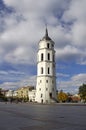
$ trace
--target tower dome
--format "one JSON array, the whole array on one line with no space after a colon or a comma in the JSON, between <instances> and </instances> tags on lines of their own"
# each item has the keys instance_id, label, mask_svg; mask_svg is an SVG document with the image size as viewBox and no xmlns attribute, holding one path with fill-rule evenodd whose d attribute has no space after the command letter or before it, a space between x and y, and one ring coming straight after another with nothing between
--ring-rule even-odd
<instances>
[{"instance_id":1,"label":"tower dome","mask_svg":"<svg viewBox=\"0 0 86 130\"><path fill-rule=\"evenodd\" d=\"M48 35L48 31L46 27L45 36L41 39L44 40L51 40L51 39Z\"/></svg>"}]
</instances>

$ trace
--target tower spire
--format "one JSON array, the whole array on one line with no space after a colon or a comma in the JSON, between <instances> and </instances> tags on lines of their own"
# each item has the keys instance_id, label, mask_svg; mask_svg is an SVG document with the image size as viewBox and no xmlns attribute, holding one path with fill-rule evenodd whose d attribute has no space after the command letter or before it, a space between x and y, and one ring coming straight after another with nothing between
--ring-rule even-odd
<instances>
[{"instance_id":1,"label":"tower spire","mask_svg":"<svg viewBox=\"0 0 86 130\"><path fill-rule=\"evenodd\" d=\"M45 35L42 39L43 40L51 40L51 39L48 35L48 31L47 26L46 24Z\"/></svg>"},{"instance_id":2,"label":"tower spire","mask_svg":"<svg viewBox=\"0 0 86 130\"><path fill-rule=\"evenodd\" d=\"M48 30L46 26L46 30L45 35L47 39L48 36Z\"/></svg>"}]
</instances>

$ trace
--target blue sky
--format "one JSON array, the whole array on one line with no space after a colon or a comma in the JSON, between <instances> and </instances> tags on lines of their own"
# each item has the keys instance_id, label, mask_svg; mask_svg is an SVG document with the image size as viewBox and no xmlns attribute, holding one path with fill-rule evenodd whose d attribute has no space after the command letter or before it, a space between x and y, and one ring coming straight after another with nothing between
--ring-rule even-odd
<instances>
[{"instance_id":1,"label":"blue sky","mask_svg":"<svg viewBox=\"0 0 86 130\"><path fill-rule=\"evenodd\" d=\"M37 1L31 0L21 0L21 4L19 0L0 0L0 87L4 89L16 89L23 86L32 85L36 86L36 66L36 58L39 40L44 36L45 32L45 26L47 23L49 34L49 36L53 39L55 43L56 57L56 65L57 85L57 89L72 93L77 93L78 89L81 84L86 83L86 9L85 4L86 6L86 0L50 0L42 0L44 1L36 0Z\"/></svg>"}]
</instances>

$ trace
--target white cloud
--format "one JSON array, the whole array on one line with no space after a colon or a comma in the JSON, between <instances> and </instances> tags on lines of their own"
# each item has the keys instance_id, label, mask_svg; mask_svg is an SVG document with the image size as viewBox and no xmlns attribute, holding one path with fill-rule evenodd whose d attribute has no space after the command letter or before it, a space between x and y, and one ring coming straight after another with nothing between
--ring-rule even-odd
<instances>
[{"instance_id":1,"label":"white cloud","mask_svg":"<svg viewBox=\"0 0 86 130\"><path fill-rule=\"evenodd\" d=\"M36 58L34 53L34 49L30 48L31 47L27 48L29 47L19 47L9 53L5 56L5 60L9 62L9 61L14 64L34 64L36 60L35 61ZM33 50L33 53L32 51Z\"/></svg>"},{"instance_id":2,"label":"white cloud","mask_svg":"<svg viewBox=\"0 0 86 130\"><path fill-rule=\"evenodd\" d=\"M72 81L77 82L77 81L81 83L85 83L84 82L86 83L86 74L81 73L81 74L76 75L71 78Z\"/></svg>"},{"instance_id":3,"label":"white cloud","mask_svg":"<svg viewBox=\"0 0 86 130\"><path fill-rule=\"evenodd\" d=\"M76 55L75 53L76 61L77 63L84 64L82 63L86 64L86 52L85 54L86 50L86 24L85 26L86 20L86 9L85 4L86 6L86 0L82 0L82 3L81 0L71 0L69 7L64 13L63 18L62 16L62 20L66 22L67 24L71 23L70 29L71 39L71 43L73 47L77 48L78 53L76 54L80 54L76 57Z\"/></svg>"},{"instance_id":4,"label":"white cloud","mask_svg":"<svg viewBox=\"0 0 86 130\"><path fill-rule=\"evenodd\" d=\"M57 72L57 77L69 77L69 75L68 74L58 73Z\"/></svg>"},{"instance_id":5,"label":"white cloud","mask_svg":"<svg viewBox=\"0 0 86 130\"><path fill-rule=\"evenodd\" d=\"M19 82L19 85L20 87L25 86L34 86L35 88L36 84L36 75L32 76L26 78Z\"/></svg>"},{"instance_id":6,"label":"white cloud","mask_svg":"<svg viewBox=\"0 0 86 130\"><path fill-rule=\"evenodd\" d=\"M69 80L65 81L58 81L57 84L57 89L66 91L67 92L77 93L80 86L81 85L84 83L86 84L86 73L82 74L84 73L80 73L80 74L75 75L70 78Z\"/></svg>"},{"instance_id":7,"label":"white cloud","mask_svg":"<svg viewBox=\"0 0 86 130\"><path fill-rule=\"evenodd\" d=\"M32 76L21 80L18 82L2 82L4 83L0 84L0 88L2 88L6 90L9 89L15 89L15 90L20 87L27 86L34 86L35 88L36 82L36 76ZM13 73L15 73L14 71ZM20 73L19 72L19 74L20 74Z\"/></svg>"},{"instance_id":8,"label":"white cloud","mask_svg":"<svg viewBox=\"0 0 86 130\"><path fill-rule=\"evenodd\" d=\"M72 30L73 44L75 45L82 48L83 50L85 46L86 48L86 41L85 43L86 39L86 28L85 23L80 23L76 22L73 26L71 32ZM86 51L86 50L85 49L85 51Z\"/></svg>"},{"instance_id":9,"label":"white cloud","mask_svg":"<svg viewBox=\"0 0 86 130\"><path fill-rule=\"evenodd\" d=\"M0 75L7 75L8 73L8 72L1 70L0 73Z\"/></svg>"},{"instance_id":10,"label":"white cloud","mask_svg":"<svg viewBox=\"0 0 86 130\"><path fill-rule=\"evenodd\" d=\"M15 81L15 82L19 81L25 77L26 75L26 73L22 71L18 71L10 70L4 71L6 70L0 70L0 81L7 82L11 82Z\"/></svg>"},{"instance_id":11,"label":"white cloud","mask_svg":"<svg viewBox=\"0 0 86 130\"><path fill-rule=\"evenodd\" d=\"M16 89L17 87L17 83L15 82L5 82L2 84L0 84L0 88L2 88L6 90L11 89Z\"/></svg>"},{"instance_id":12,"label":"white cloud","mask_svg":"<svg viewBox=\"0 0 86 130\"><path fill-rule=\"evenodd\" d=\"M57 59L59 64L59 61L72 62L72 61L79 64L84 65L86 65L86 13L86 9L85 4L86 6L86 0L52 0L54 1L46 0L41 1L39 0L35 0L37 1L31 0L20 0L22 1L14 0L3 0L5 4L8 8L11 7L16 11L9 13L3 13L3 10L2 13L3 17L0 16L0 63L6 62L12 64L16 65L21 64L25 64L32 65L36 64L36 56L38 44L39 40L44 36L45 30L45 24L47 23L49 31L49 36L55 41L56 59L57 62ZM59 86L65 86L63 87L68 88L75 85L77 86L81 84L81 80L77 80L77 82L75 81L75 77L71 77L70 81L62 81ZM9 82L5 83L5 81L2 85L3 87L10 86L21 86L26 83L27 84L29 84L28 79L20 83L15 83ZM11 76L13 73L9 72L1 71L0 74L1 78L7 79L8 81L8 77L13 80L14 77ZM10 75L7 77L2 77L2 75L7 75L5 74ZM66 76L68 75L59 74L59 76ZM75 76L79 78L79 74ZM15 72L14 72L15 75L17 73ZM21 80L21 77L18 78ZM80 78L81 79L82 75ZM75 84L72 83L74 82ZM75 86L74 89L75 91Z\"/></svg>"},{"instance_id":13,"label":"white cloud","mask_svg":"<svg viewBox=\"0 0 86 130\"><path fill-rule=\"evenodd\" d=\"M81 46L84 47L85 46L86 48L85 44L86 38L86 25L85 27L86 19L86 9L85 4L86 6L86 0L82 0L82 3L81 0L71 0L70 6L69 6L68 10L65 11L63 16L63 20L66 22L73 22L73 25L71 27L72 36L74 45L80 46L81 48Z\"/></svg>"},{"instance_id":14,"label":"white cloud","mask_svg":"<svg viewBox=\"0 0 86 130\"><path fill-rule=\"evenodd\" d=\"M44 33L45 24L47 23L50 31L49 35L55 42L56 43L57 59L61 59L66 61L73 58L74 57L75 61L82 64L82 62L85 63L86 54L85 53L86 43L85 45L86 37L85 17L86 15L85 0L82 2L79 0L52 0L54 1L45 0L42 2L39 0L35 1L31 0L21 0L21 4L20 5L20 1L16 0L15 1L9 0L4 0L5 5L9 7L9 6L15 9L15 12L4 15L3 20L4 26L4 30L1 34L0 39L1 49L1 53L2 51L4 52L0 54L4 56L2 60L13 63L18 64L20 61L21 65L23 63L33 64L34 63L30 60L33 59L33 55L35 57L35 61L33 62L36 62L36 57L37 47L39 40L43 37ZM67 25L62 26L62 21L69 22L71 22L73 19L73 24L71 25L67 24ZM19 49L22 48L22 50L21 54L17 52L21 50ZM68 49L67 50L69 44L69 47L70 45L72 50ZM79 60L78 55L79 53L80 58L80 62ZM59 16L61 17L59 20ZM83 52L83 53L80 52L84 51ZM34 53L34 54L31 53L35 52Z\"/></svg>"},{"instance_id":15,"label":"white cloud","mask_svg":"<svg viewBox=\"0 0 86 130\"><path fill-rule=\"evenodd\" d=\"M85 56L85 52L79 48L75 47L71 45L66 45L65 47L61 48L57 48L56 51L56 56L58 61L60 61L73 62L80 63L80 59L83 59Z\"/></svg>"},{"instance_id":16,"label":"white cloud","mask_svg":"<svg viewBox=\"0 0 86 130\"><path fill-rule=\"evenodd\" d=\"M63 16L63 19L68 22L74 20L80 21L84 21L85 23L86 19L86 9L85 4L86 6L86 0L82 0L82 3L81 0L71 0L69 8L66 10Z\"/></svg>"}]
</instances>

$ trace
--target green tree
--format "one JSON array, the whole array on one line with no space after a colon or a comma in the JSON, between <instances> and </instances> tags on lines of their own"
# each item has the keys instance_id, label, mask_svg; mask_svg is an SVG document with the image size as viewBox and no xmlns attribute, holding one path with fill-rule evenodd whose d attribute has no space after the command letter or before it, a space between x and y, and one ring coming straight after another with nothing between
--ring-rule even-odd
<instances>
[{"instance_id":1,"label":"green tree","mask_svg":"<svg viewBox=\"0 0 86 130\"><path fill-rule=\"evenodd\" d=\"M1 91L3 90L2 89L1 87L0 90L0 99L3 95Z\"/></svg>"},{"instance_id":2,"label":"green tree","mask_svg":"<svg viewBox=\"0 0 86 130\"><path fill-rule=\"evenodd\" d=\"M57 97L59 102L66 102L68 98L68 95L61 90L58 94L58 96Z\"/></svg>"},{"instance_id":3,"label":"green tree","mask_svg":"<svg viewBox=\"0 0 86 130\"><path fill-rule=\"evenodd\" d=\"M83 99L84 102L86 102L86 84L84 84L79 87L79 92L81 99Z\"/></svg>"}]
</instances>

